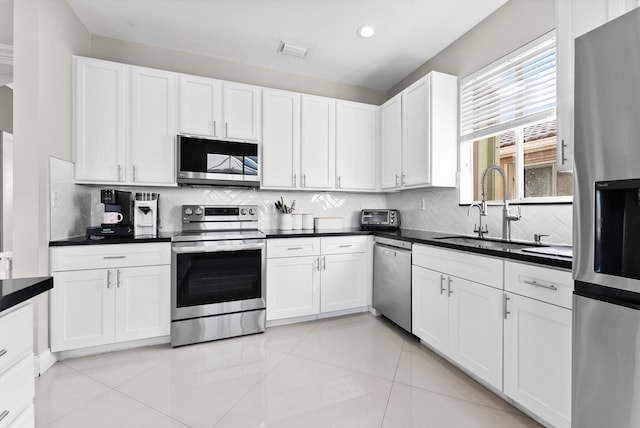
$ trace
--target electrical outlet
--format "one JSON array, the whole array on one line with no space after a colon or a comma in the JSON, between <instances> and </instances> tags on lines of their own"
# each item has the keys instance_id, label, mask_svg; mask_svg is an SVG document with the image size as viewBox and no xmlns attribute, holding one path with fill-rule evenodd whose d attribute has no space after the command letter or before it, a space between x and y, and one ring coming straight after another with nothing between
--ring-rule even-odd
<instances>
[{"instance_id":1,"label":"electrical outlet","mask_svg":"<svg viewBox=\"0 0 640 428\"><path fill-rule=\"evenodd\" d=\"M426 207L426 203L424 198L421 198L419 201L419 209L420 211L424 211Z\"/></svg>"},{"instance_id":2,"label":"electrical outlet","mask_svg":"<svg viewBox=\"0 0 640 428\"><path fill-rule=\"evenodd\" d=\"M60 207L59 201L60 197L59 192L55 191L53 191L51 197L51 204L53 208L57 208Z\"/></svg>"}]
</instances>

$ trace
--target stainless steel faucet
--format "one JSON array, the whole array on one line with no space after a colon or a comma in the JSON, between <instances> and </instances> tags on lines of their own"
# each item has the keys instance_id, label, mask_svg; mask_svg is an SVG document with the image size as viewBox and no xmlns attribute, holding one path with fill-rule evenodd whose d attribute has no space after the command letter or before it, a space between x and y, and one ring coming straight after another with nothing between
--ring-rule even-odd
<instances>
[{"instance_id":1,"label":"stainless steel faucet","mask_svg":"<svg viewBox=\"0 0 640 428\"><path fill-rule=\"evenodd\" d=\"M485 180L488 173L493 170L498 171L502 179L503 187L503 198L502 221L502 239L504 240L511 241L511 222L519 220L521 217L521 210L518 206L518 214L511 214L509 208L507 200L507 182L506 175L503 169L496 165L491 165L483 171L481 178L481 182L482 200L480 206L481 215L487 215L486 190Z\"/></svg>"}]
</instances>

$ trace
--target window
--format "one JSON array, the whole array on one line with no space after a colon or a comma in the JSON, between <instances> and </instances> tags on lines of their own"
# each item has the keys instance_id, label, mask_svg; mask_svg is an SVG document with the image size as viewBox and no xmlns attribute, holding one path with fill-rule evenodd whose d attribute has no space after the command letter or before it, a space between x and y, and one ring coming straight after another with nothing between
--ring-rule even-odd
<instances>
[{"instance_id":1,"label":"window","mask_svg":"<svg viewBox=\"0 0 640 428\"><path fill-rule=\"evenodd\" d=\"M502 200L504 191L508 200L545 201L566 201L572 194L572 172L557 170L556 73L556 60L555 39L553 31L509 55L462 80L460 94L460 203L468 203L482 199L482 175L488 166L497 165L505 171L506 183L502 182L499 173L490 172L485 178L486 200Z\"/></svg>"}]
</instances>

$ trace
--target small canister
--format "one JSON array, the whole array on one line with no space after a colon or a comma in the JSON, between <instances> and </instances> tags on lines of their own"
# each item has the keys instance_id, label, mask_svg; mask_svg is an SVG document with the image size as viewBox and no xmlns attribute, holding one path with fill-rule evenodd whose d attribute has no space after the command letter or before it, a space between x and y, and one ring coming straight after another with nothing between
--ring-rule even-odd
<instances>
[{"instance_id":1,"label":"small canister","mask_svg":"<svg viewBox=\"0 0 640 428\"><path fill-rule=\"evenodd\" d=\"M303 221L303 214L292 214L292 229L297 230L298 230L302 229Z\"/></svg>"},{"instance_id":2,"label":"small canister","mask_svg":"<svg viewBox=\"0 0 640 428\"><path fill-rule=\"evenodd\" d=\"M302 214L302 229L309 230L313 230L314 228L314 215L312 214Z\"/></svg>"}]
</instances>

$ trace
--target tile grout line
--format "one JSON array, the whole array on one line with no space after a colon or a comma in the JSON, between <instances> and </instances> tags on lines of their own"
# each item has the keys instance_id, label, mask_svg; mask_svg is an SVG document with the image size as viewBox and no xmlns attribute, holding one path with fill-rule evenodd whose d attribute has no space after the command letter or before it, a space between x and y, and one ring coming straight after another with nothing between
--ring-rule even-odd
<instances>
[{"instance_id":1,"label":"tile grout line","mask_svg":"<svg viewBox=\"0 0 640 428\"><path fill-rule=\"evenodd\" d=\"M384 421L386 417L392 392L393 392L394 385L396 382L396 378L403 352L405 347L406 341L406 339L403 339L403 341L397 363L393 378L385 406L385 409L383 415L382 420L380 424L380 428L384 425Z\"/></svg>"}]
</instances>

